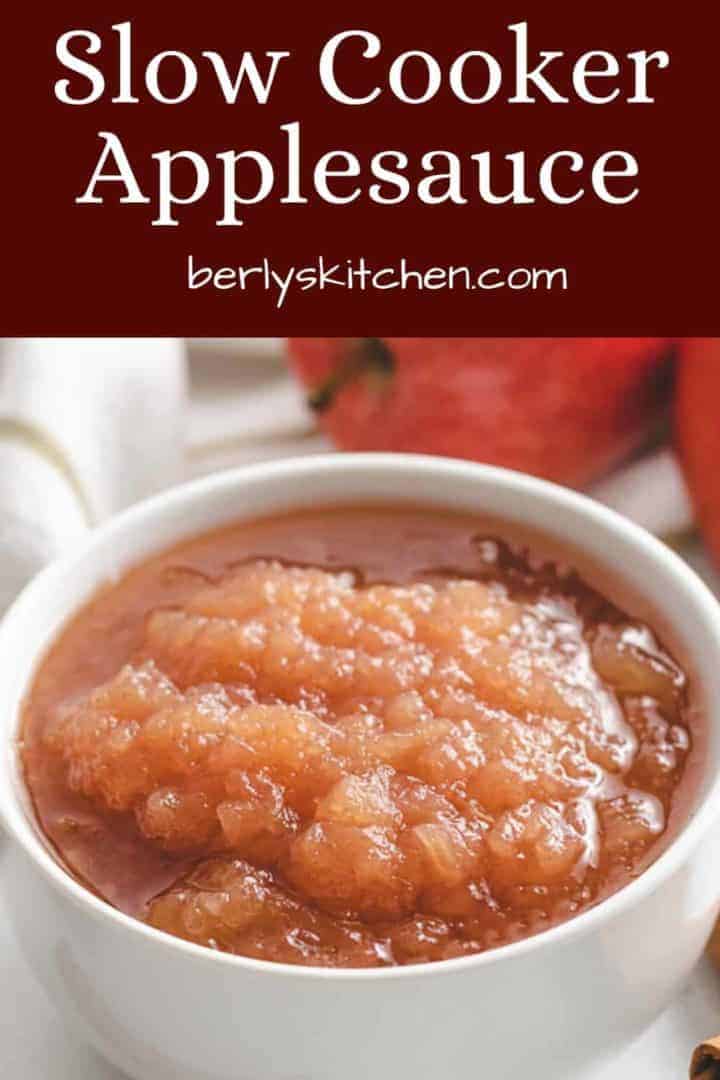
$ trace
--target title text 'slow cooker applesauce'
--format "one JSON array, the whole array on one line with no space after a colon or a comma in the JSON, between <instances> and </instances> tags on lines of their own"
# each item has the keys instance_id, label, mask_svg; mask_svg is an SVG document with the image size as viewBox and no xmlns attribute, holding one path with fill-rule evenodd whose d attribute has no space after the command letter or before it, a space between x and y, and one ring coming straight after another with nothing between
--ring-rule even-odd
<instances>
[{"instance_id":1,"label":"title text 'slow cooker applesauce'","mask_svg":"<svg viewBox=\"0 0 720 1080\"><path fill-rule=\"evenodd\" d=\"M193 204L208 203L219 227L243 227L248 209L268 201L297 206L319 203L345 207L359 200L390 207L415 199L428 206L475 203L526 205L541 202L563 206L591 199L615 207L633 202L640 194L640 162L632 151L617 146L589 155L564 146L540 156L520 148L504 154L480 145L475 153L459 154L437 146L420 153L375 146L370 156L332 147L319 154L305 146L314 142L298 119L272 129L261 146L230 147L208 154L186 146L160 149L140 164L116 131L98 131L98 161L74 201L81 205L144 205L152 226L173 227ZM327 39L317 55L316 88L332 106L354 110L389 101L415 110L442 98L454 100L460 109L548 105L648 107L656 104L672 59L665 49L638 49L618 54L592 48L579 54L541 48L525 21L507 24L498 56L482 48L465 49L449 60L415 48L393 54L378 35L368 30L344 30ZM56 57L64 74L52 86L58 103L72 107L152 104L177 109L198 95L222 107L273 105L291 93L301 101L297 82L290 81L299 58L286 49L224 53L206 49L190 54L172 49L149 55L135 43L131 21L114 24L104 36L86 28L66 31L56 40ZM303 91L313 78L312 65L305 65Z\"/></svg>"},{"instance_id":2,"label":"title text 'slow cooker applesauce'","mask_svg":"<svg viewBox=\"0 0 720 1080\"><path fill-rule=\"evenodd\" d=\"M202 536L146 562L97 594L64 631L41 667L26 707L21 746L27 781L43 829L68 869L101 898L153 926L210 948L267 960L335 968L400 965L466 956L524 938L581 913L628 882L658 856L675 821L688 810L693 736L686 676L649 627L622 612L566 566L501 537L507 531L472 517L417 509L359 508L303 512L235 526Z\"/></svg>"}]
</instances>

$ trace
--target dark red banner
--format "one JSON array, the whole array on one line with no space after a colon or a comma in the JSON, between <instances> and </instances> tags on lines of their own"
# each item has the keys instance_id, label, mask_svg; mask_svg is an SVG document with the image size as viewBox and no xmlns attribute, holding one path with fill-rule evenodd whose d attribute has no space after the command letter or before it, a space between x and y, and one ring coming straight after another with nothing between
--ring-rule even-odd
<instances>
[{"instance_id":1,"label":"dark red banner","mask_svg":"<svg viewBox=\"0 0 720 1080\"><path fill-rule=\"evenodd\" d=\"M590 7L576 4L472 5L436 8L362 4L336 7L204 5L191 10L161 3L99 15L95 6L72 3L45 15L28 5L8 9L3 67L5 248L1 334L386 335L720 334L716 253L718 246L716 36L695 6L685 11L643 3Z\"/></svg>"}]
</instances>

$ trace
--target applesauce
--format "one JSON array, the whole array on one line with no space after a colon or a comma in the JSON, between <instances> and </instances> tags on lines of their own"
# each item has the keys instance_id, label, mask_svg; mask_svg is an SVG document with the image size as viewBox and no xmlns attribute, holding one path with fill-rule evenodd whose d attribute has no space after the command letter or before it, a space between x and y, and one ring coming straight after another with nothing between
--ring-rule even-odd
<instances>
[{"instance_id":1,"label":"applesauce","mask_svg":"<svg viewBox=\"0 0 720 1080\"><path fill-rule=\"evenodd\" d=\"M41 666L26 707L20 747L26 778L42 828L68 870L106 901L162 930L210 948L272 961L334 967L371 967L434 961L473 954L527 937L585 911L632 879L657 857L689 802L694 737L687 675L648 624L620 610L569 566L493 522L430 510L361 507L307 511L230 527L193 539L143 563L97 594L66 628Z\"/></svg>"}]
</instances>

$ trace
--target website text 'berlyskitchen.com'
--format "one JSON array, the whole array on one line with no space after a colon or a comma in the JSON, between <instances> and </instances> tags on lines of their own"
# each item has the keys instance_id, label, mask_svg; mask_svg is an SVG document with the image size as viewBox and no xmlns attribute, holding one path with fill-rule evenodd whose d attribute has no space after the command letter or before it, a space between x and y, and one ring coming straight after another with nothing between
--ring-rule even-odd
<instances>
[{"instance_id":1,"label":"website text 'berlyskitchen.com'","mask_svg":"<svg viewBox=\"0 0 720 1080\"><path fill-rule=\"evenodd\" d=\"M213 266L191 254L187 258L187 288L193 291L209 287L222 291L237 290L250 292L260 290L276 294L276 308L282 308L291 292L325 291L338 288L353 291L386 291L393 290L491 292L501 289L516 291L566 291L568 287L568 270L564 267L511 267L488 266L480 269L463 265L414 267L405 257L390 265L375 265L364 257L333 262L321 256L302 265L278 266L266 258L251 266Z\"/></svg>"}]
</instances>

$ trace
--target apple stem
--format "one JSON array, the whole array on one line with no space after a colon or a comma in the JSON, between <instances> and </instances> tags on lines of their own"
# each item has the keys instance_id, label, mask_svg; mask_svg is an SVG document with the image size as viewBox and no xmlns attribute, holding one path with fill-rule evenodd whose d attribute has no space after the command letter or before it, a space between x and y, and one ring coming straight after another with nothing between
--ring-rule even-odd
<instances>
[{"instance_id":1,"label":"apple stem","mask_svg":"<svg viewBox=\"0 0 720 1080\"><path fill-rule=\"evenodd\" d=\"M378 338L358 338L348 342L347 351L344 358L323 382L311 392L308 398L308 405L315 413L321 413L331 406L340 390L363 376L376 375L381 377L383 381L393 374L395 365L392 350Z\"/></svg>"}]
</instances>

